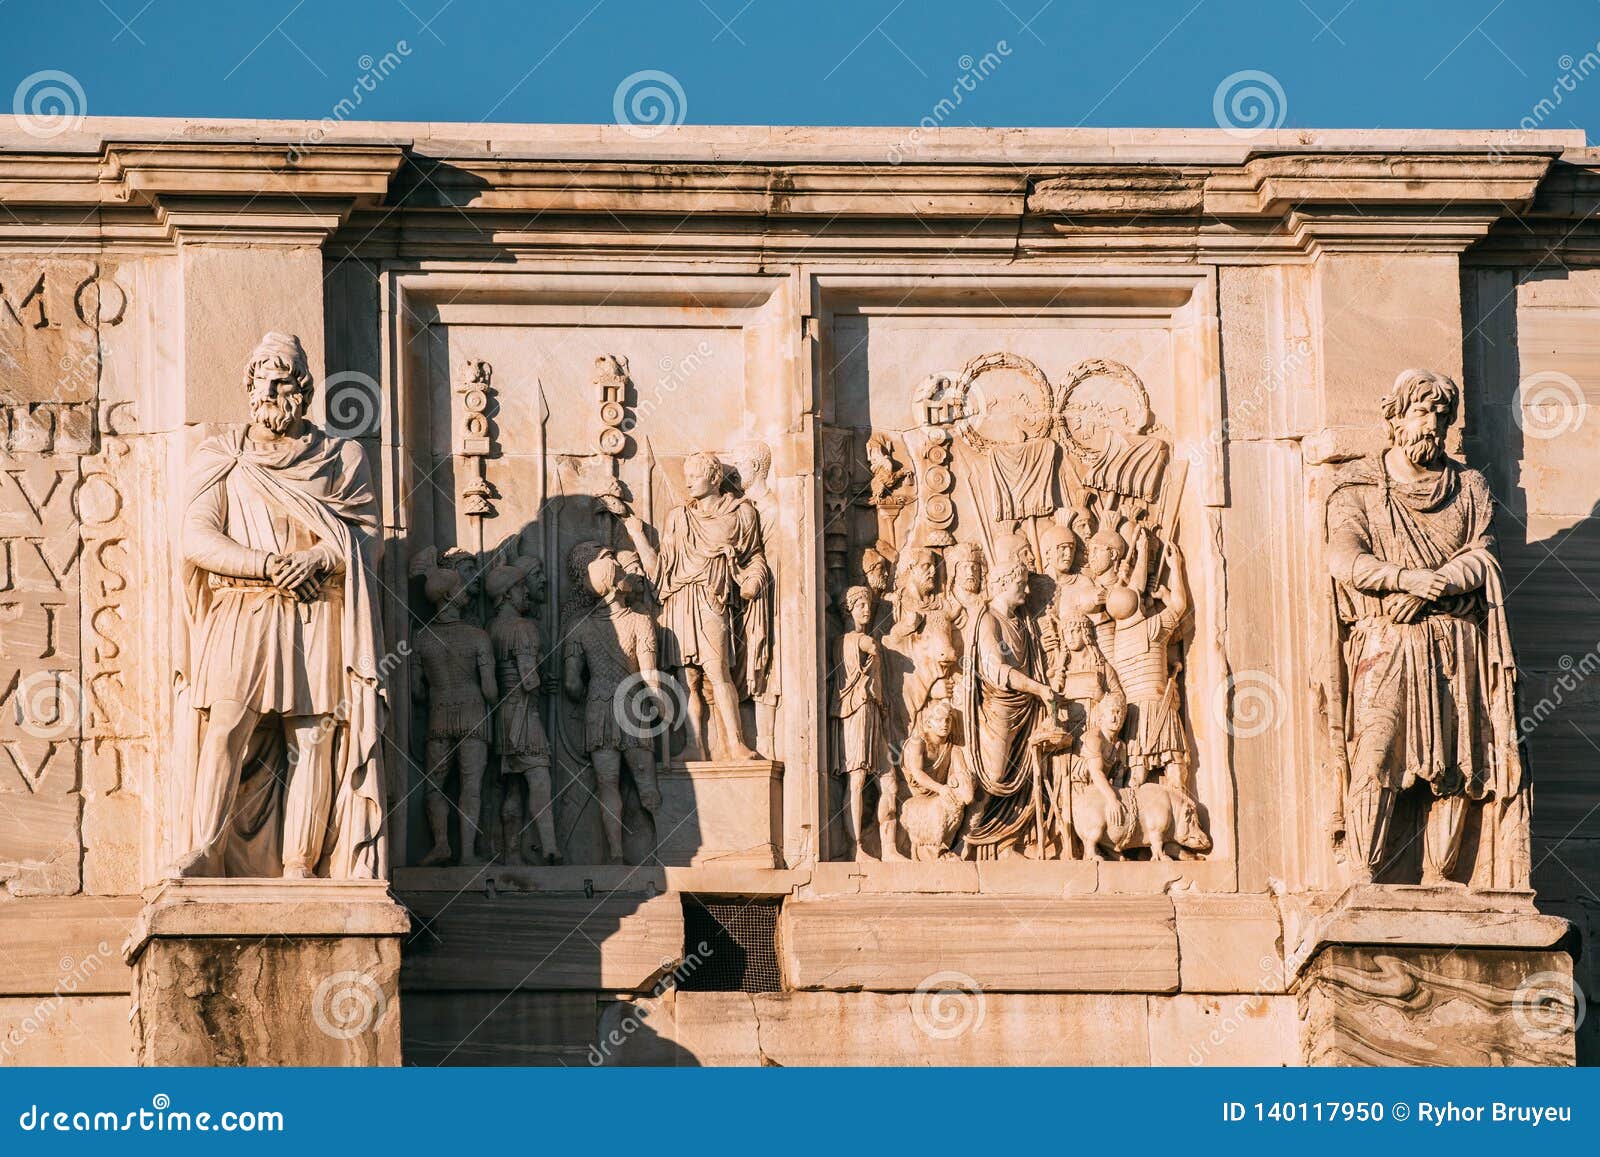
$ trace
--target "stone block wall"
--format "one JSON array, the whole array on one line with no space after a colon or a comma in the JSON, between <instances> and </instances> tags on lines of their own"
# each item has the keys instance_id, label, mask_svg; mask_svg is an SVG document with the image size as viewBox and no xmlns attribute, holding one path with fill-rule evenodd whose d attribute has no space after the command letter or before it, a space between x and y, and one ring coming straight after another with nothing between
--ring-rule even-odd
<instances>
[{"instance_id":1,"label":"stone block wall","mask_svg":"<svg viewBox=\"0 0 1600 1157\"><path fill-rule=\"evenodd\" d=\"M242 363L264 329L298 333L320 389L312 417L365 449L380 497L384 632L395 655L386 743L392 887L413 918L398 961L383 959L399 1012L382 1030L409 1063L960 1063L1299 1064L1351 1059L1565 1061L1600 1057L1596 1024L1529 1038L1514 1022L1531 978L1573 967L1594 992L1599 870L1600 485L1586 468L1600 381L1600 248L1583 210L1600 188L1600 163L1574 134L1186 134L949 130L899 156L892 130L673 129L646 142L615 128L496 127L492 147L446 126L341 127L286 165L307 126L92 122L47 146L0 124L0 564L0 946L0 1063L131 1063L140 1053L122 944L176 851L174 676L189 638L176 554L187 458L201 438L245 417ZM972 546L989 491L964 488L965 434L917 440L937 383L991 372L1042 390L1050 407L1108 361L1134 375L1151 414L1137 429L1186 471L1168 507L1150 505L1189 561L1193 626L1175 646L1204 852L1169 862L1074 857L878 862L882 835L850 836L830 713L842 587L864 581L863 550L923 519ZM425 700L410 695L411 651L431 612L412 567L425 549L489 556L509 543L545 557L545 625L557 641L573 601L568 552L607 525L594 501L618 493L654 528L678 501L695 451L748 452L765 445L776 630L771 695L741 705L762 759L720 776L669 750L676 831L659 866L636 786L622 793L624 859L612 865L571 696L550 695L561 866L512 865L496 831L504 785L491 776L480 864L427 865ZM1532 896L1397 891L1393 902L1354 894L1329 751L1327 566L1322 509L1333 467L1384 445L1378 400L1413 365L1461 380L1466 401L1450 442L1491 480L1532 772ZM707 990L689 975L684 901L695 899L772 904L776 991ZM1485 1029L1466 1052L1429 1054L1446 1014L1381 1043L1348 1027L1373 972L1437 990L1474 985ZM875 493L868 443L882 431L920 490ZM1395 961L1352 947L1399 928L1416 928ZM1464 972L1427 955L1446 936L1471 946ZM616 414L597 390L622 376Z\"/></svg>"}]
</instances>

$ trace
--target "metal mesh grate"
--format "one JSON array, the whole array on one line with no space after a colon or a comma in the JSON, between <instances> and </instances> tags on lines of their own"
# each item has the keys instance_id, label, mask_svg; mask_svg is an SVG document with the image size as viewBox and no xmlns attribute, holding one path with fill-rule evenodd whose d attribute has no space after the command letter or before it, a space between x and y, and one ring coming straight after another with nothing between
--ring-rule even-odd
<instances>
[{"instance_id":1,"label":"metal mesh grate","mask_svg":"<svg viewBox=\"0 0 1600 1157\"><path fill-rule=\"evenodd\" d=\"M684 963L680 970L678 987L684 991L721 992L775 992L782 988L776 952L776 925L781 901L772 899L704 900L684 897L685 934Z\"/></svg>"}]
</instances>

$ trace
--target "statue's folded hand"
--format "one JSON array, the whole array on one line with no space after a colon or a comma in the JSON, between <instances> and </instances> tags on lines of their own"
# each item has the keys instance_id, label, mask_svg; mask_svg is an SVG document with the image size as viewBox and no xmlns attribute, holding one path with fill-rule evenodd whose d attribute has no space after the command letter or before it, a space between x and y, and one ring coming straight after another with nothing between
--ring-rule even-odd
<instances>
[{"instance_id":1,"label":"statue's folded hand","mask_svg":"<svg viewBox=\"0 0 1600 1157\"><path fill-rule=\"evenodd\" d=\"M1398 579L1401 590L1418 598L1431 601L1439 599L1445 594L1448 586L1447 580L1435 571L1427 569L1405 569L1400 572Z\"/></svg>"},{"instance_id":2,"label":"statue's folded hand","mask_svg":"<svg viewBox=\"0 0 1600 1157\"><path fill-rule=\"evenodd\" d=\"M268 563L267 578L276 586L303 599L314 593L320 567L318 559L309 552L296 552L272 556ZM312 589L302 593L307 586Z\"/></svg>"}]
</instances>

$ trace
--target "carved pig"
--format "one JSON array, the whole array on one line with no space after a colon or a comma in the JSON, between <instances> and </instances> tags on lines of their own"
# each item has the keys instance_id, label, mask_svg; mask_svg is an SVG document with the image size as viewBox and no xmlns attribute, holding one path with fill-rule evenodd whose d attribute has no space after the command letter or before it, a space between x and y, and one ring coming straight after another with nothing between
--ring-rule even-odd
<instances>
[{"instance_id":1,"label":"carved pig","mask_svg":"<svg viewBox=\"0 0 1600 1157\"><path fill-rule=\"evenodd\" d=\"M1073 784L1071 805L1073 828L1089 859L1104 859L1103 850L1115 856L1132 847L1147 846L1154 860L1172 859L1171 846L1180 858L1191 858L1210 851L1213 843L1200 824L1196 804L1185 794L1158 782L1148 782L1120 790L1121 806L1115 809L1100 791L1088 784Z\"/></svg>"}]
</instances>

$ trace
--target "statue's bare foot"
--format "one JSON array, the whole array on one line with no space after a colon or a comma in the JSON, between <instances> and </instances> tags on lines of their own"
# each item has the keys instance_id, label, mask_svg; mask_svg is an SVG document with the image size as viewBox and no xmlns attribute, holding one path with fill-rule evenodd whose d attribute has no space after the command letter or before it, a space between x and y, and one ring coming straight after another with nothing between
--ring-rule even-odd
<instances>
[{"instance_id":1,"label":"statue's bare foot","mask_svg":"<svg viewBox=\"0 0 1600 1157\"><path fill-rule=\"evenodd\" d=\"M547 866L556 866L563 863L563 859L560 853L555 851L551 851L545 854L544 859Z\"/></svg>"},{"instance_id":2,"label":"statue's bare foot","mask_svg":"<svg viewBox=\"0 0 1600 1157\"><path fill-rule=\"evenodd\" d=\"M753 749L740 741L733 741L723 745L722 761L743 762L758 761L762 757Z\"/></svg>"},{"instance_id":3,"label":"statue's bare foot","mask_svg":"<svg viewBox=\"0 0 1600 1157\"><path fill-rule=\"evenodd\" d=\"M448 843L441 843L434 846L419 862L419 866L426 867L438 866L447 863L451 857L451 853Z\"/></svg>"},{"instance_id":4,"label":"statue's bare foot","mask_svg":"<svg viewBox=\"0 0 1600 1157\"><path fill-rule=\"evenodd\" d=\"M308 879L313 878L312 870L301 864L286 864L283 869L282 878L287 879Z\"/></svg>"}]
</instances>

